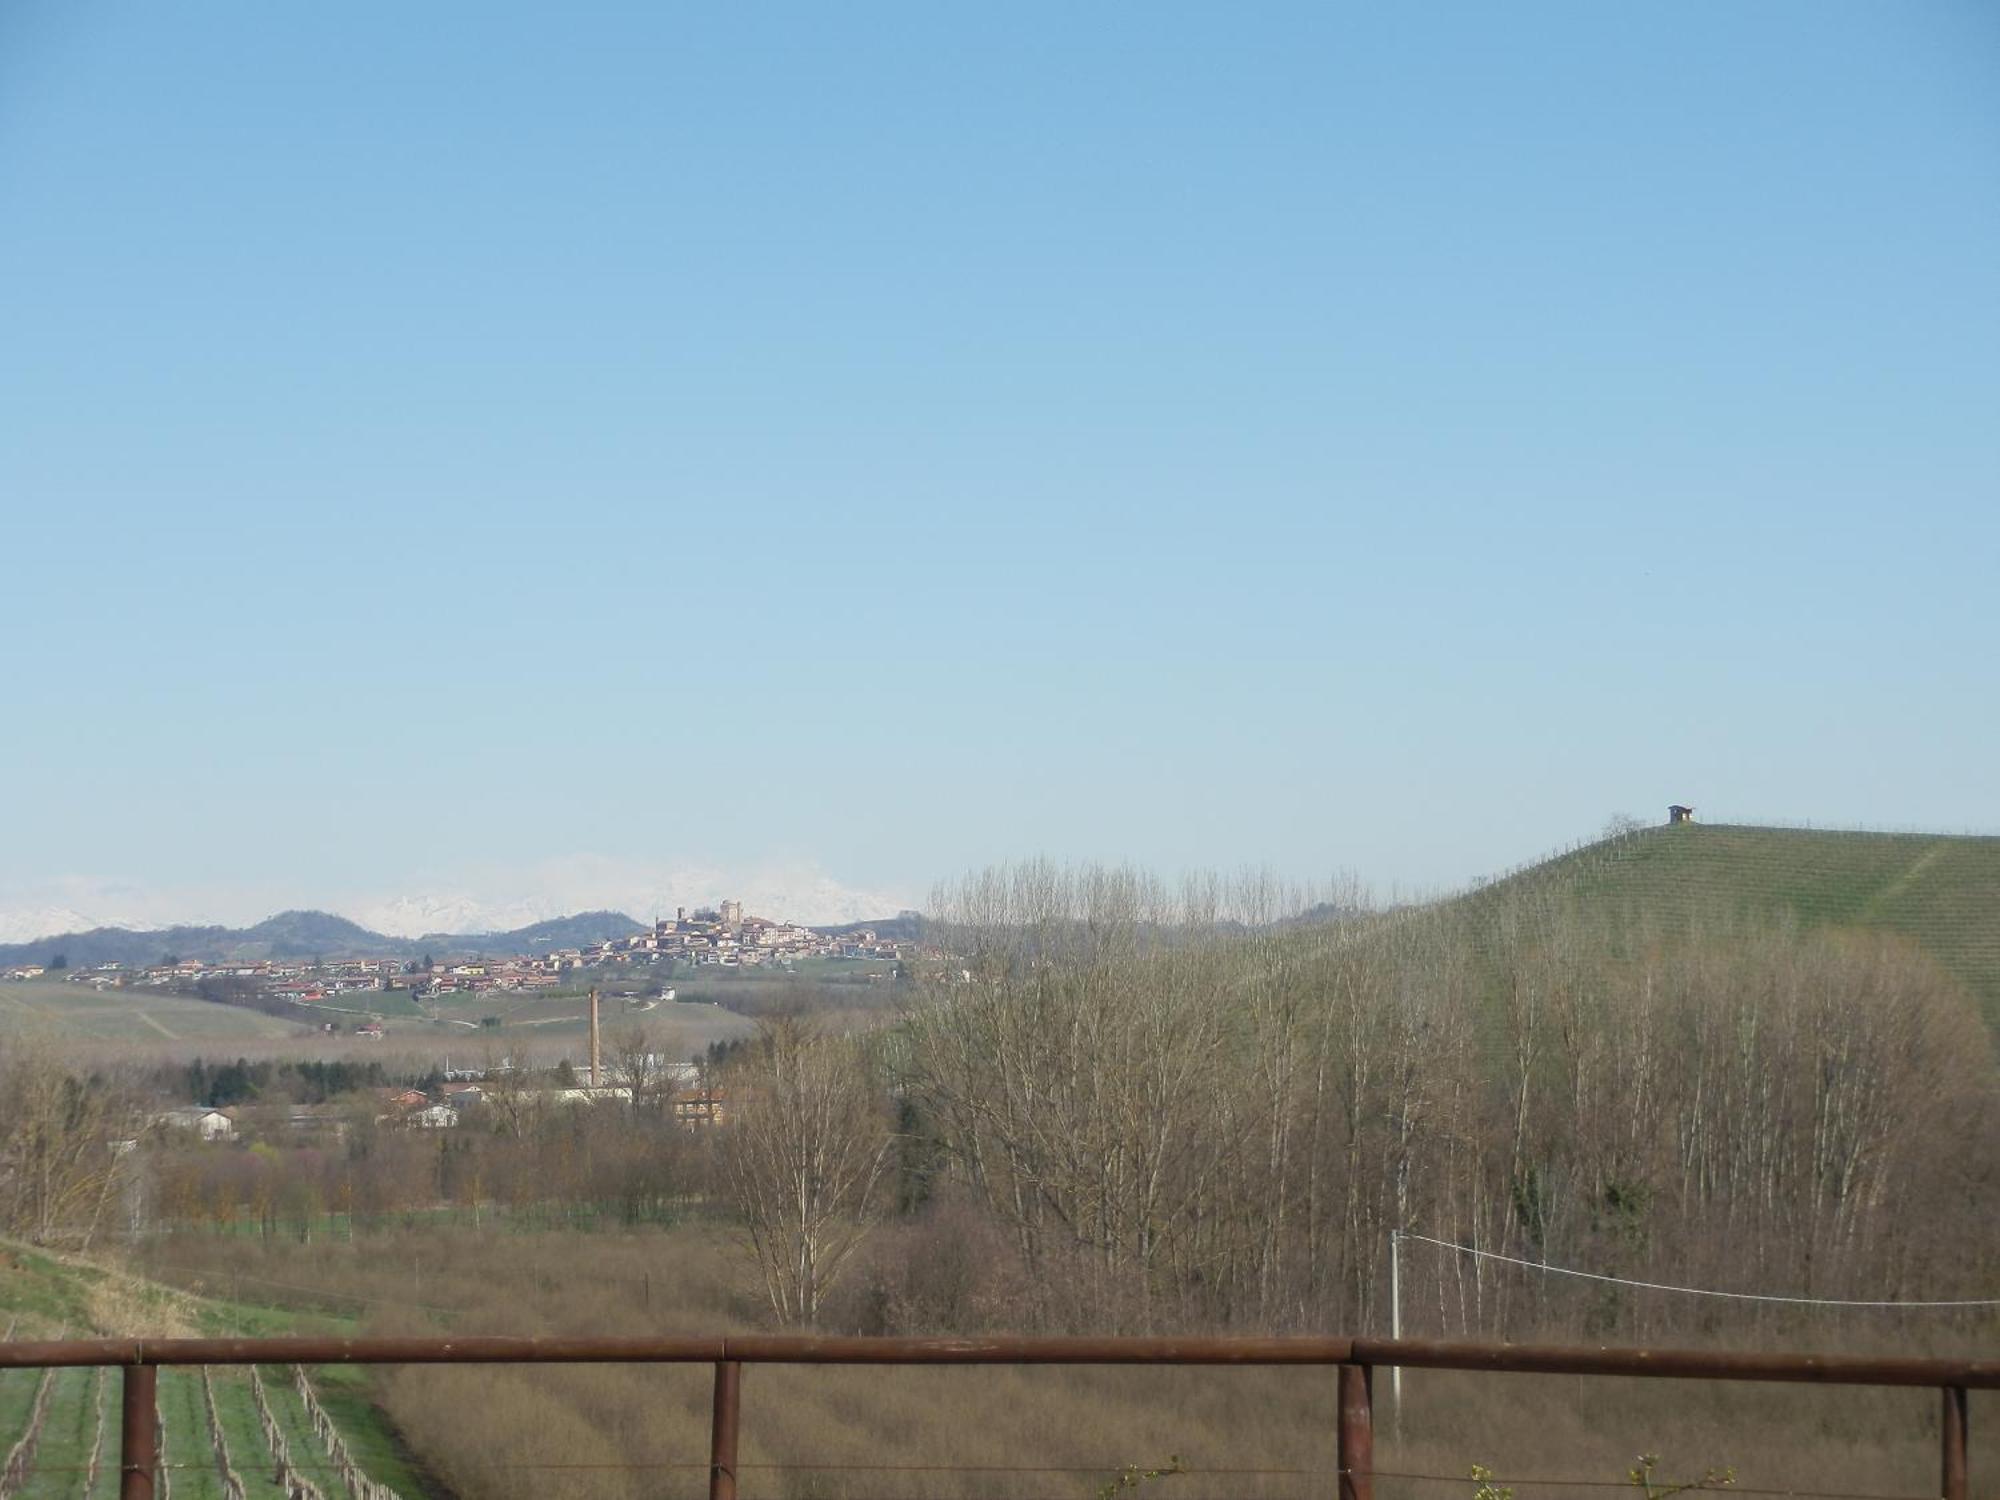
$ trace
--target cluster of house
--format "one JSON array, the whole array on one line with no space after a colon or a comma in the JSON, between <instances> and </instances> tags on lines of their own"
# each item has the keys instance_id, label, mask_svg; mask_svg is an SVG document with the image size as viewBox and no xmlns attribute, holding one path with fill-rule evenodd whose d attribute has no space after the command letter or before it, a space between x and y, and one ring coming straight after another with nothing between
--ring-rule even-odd
<instances>
[{"instance_id":1,"label":"cluster of house","mask_svg":"<svg viewBox=\"0 0 2000 1500\"><path fill-rule=\"evenodd\" d=\"M495 1085L488 1079L464 1075L447 1078L430 1091L406 1087L387 1087L373 1091L374 1123L417 1129L451 1129L478 1117ZM728 1123L730 1110L724 1090L704 1080L693 1064L649 1057L645 1095L685 1128L695 1129ZM608 1070L605 1083L508 1088L511 1100L535 1109L632 1102L635 1090ZM203 1142L235 1142L243 1114L235 1107L188 1106L160 1112L152 1118L161 1129L188 1132ZM295 1132L323 1132L344 1137L355 1112L332 1106L293 1106L285 1122Z\"/></svg>"},{"instance_id":2,"label":"cluster of house","mask_svg":"<svg viewBox=\"0 0 2000 1500\"><path fill-rule=\"evenodd\" d=\"M277 999L303 1003L335 1001L341 996L408 986L424 993L524 991L560 986L568 972L606 965L652 964L667 961L726 968L753 968L806 958L901 959L903 946L868 929L832 936L798 924L745 915L741 901L723 901L717 909L677 910L674 918L656 922L650 931L593 945L499 959L464 959L422 967L389 958L204 962L195 958L136 968L113 962L64 972L69 981L105 988L136 986L171 987L225 976L256 981ZM27 964L5 971L11 980L44 977L45 967Z\"/></svg>"},{"instance_id":3,"label":"cluster of house","mask_svg":"<svg viewBox=\"0 0 2000 1500\"><path fill-rule=\"evenodd\" d=\"M278 998L292 1000L322 1000L345 993L380 991L400 983L406 966L394 959L210 961L180 959L170 963L135 967L116 962L58 971L65 980L101 989L139 987L163 988L231 977L257 981ZM5 977L14 981L46 977L52 972L43 965L24 965L6 969Z\"/></svg>"},{"instance_id":4,"label":"cluster of house","mask_svg":"<svg viewBox=\"0 0 2000 1500\"><path fill-rule=\"evenodd\" d=\"M699 965L751 967L801 958L901 959L903 947L867 928L839 935L826 934L806 926L745 915L741 901L723 901L717 909L677 909L674 918L657 921L652 931L602 943L591 949L563 949L548 957L563 968L618 961L672 959Z\"/></svg>"},{"instance_id":5,"label":"cluster of house","mask_svg":"<svg viewBox=\"0 0 2000 1500\"><path fill-rule=\"evenodd\" d=\"M833 936L802 925L745 915L740 902L724 901L718 909L678 910L673 918L656 921L653 930L584 947L569 947L501 960L470 960L434 966L420 981L424 993L478 992L489 989L522 991L559 986L572 971L603 966L679 962L702 967L753 968L807 958L900 960L904 947L867 929Z\"/></svg>"}]
</instances>

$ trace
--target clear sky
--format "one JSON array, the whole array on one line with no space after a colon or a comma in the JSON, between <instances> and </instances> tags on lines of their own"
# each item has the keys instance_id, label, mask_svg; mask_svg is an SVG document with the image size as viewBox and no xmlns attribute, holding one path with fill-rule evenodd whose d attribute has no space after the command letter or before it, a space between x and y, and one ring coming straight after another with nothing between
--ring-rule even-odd
<instances>
[{"instance_id":1,"label":"clear sky","mask_svg":"<svg viewBox=\"0 0 2000 1500\"><path fill-rule=\"evenodd\" d=\"M1993 830L2000 811L2000 10L1985 3L959 5L0 2L0 475L7 700L0 737L0 908L133 892L232 909L475 889L494 900L579 860L618 869L811 870L840 885L900 897L982 863L1037 854L1446 886L1679 799L1716 816Z\"/></svg>"}]
</instances>

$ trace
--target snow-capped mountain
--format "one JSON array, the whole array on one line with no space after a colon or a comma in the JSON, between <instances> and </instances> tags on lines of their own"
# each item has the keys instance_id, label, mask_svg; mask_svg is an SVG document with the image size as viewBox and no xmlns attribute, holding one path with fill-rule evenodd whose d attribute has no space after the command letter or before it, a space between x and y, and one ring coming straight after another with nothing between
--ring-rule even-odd
<instances>
[{"instance_id":1,"label":"snow-capped mountain","mask_svg":"<svg viewBox=\"0 0 2000 1500\"><path fill-rule=\"evenodd\" d=\"M725 899L740 900L750 914L816 926L886 918L917 904L907 892L867 890L841 883L809 861L777 862L735 870L703 864L665 866L584 854L523 866L462 872L435 887L349 891L270 886L166 888L76 876L0 889L0 943L23 943L102 927L156 930L182 925L247 926L282 908L310 908L339 913L370 931L406 940L436 934L502 933L579 912L622 912L644 924L680 908L713 907Z\"/></svg>"},{"instance_id":2,"label":"snow-capped mountain","mask_svg":"<svg viewBox=\"0 0 2000 1500\"><path fill-rule=\"evenodd\" d=\"M350 915L361 925L386 935L413 938L435 933L474 933L508 931L567 914L542 901L489 901L464 893L401 895L389 900L355 907Z\"/></svg>"},{"instance_id":3,"label":"snow-capped mountain","mask_svg":"<svg viewBox=\"0 0 2000 1500\"><path fill-rule=\"evenodd\" d=\"M13 910L0 910L0 942L16 943L32 941L46 937L85 930L106 924L70 908L43 906Z\"/></svg>"}]
</instances>

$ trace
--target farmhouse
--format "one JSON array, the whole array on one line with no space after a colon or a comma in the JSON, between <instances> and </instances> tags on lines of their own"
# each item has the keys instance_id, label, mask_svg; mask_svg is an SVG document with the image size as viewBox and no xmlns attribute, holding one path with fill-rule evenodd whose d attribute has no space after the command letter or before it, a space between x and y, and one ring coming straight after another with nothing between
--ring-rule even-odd
<instances>
[{"instance_id":1,"label":"farmhouse","mask_svg":"<svg viewBox=\"0 0 2000 1500\"><path fill-rule=\"evenodd\" d=\"M155 1123L166 1128L192 1131L204 1142L236 1140L236 1128L233 1119L223 1111L207 1107L191 1106L166 1111L153 1117Z\"/></svg>"}]
</instances>

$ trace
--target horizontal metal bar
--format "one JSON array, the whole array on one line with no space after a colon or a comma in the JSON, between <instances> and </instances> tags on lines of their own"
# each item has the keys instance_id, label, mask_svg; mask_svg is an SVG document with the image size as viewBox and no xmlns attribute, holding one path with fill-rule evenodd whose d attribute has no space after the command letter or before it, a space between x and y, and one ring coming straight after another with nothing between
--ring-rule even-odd
<instances>
[{"instance_id":1,"label":"horizontal metal bar","mask_svg":"<svg viewBox=\"0 0 2000 1500\"><path fill-rule=\"evenodd\" d=\"M1005 1336L981 1339L958 1339L752 1335L727 1338L728 1358L748 1362L852 1364L999 1364L1335 1365L1348 1361L1353 1340L1345 1338L1313 1337L1267 1338L1217 1337L1051 1337Z\"/></svg>"},{"instance_id":2,"label":"horizontal metal bar","mask_svg":"<svg viewBox=\"0 0 2000 1500\"><path fill-rule=\"evenodd\" d=\"M74 1340L46 1342L0 1342L0 1368L112 1365L563 1363L775 1363L832 1365L1181 1365L1329 1366L1345 1364L1578 1375L2000 1389L2000 1361L1572 1346L1550 1346L1327 1337L1051 1338L917 1339L750 1335L723 1338L469 1337Z\"/></svg>"},{"instance_id":3,"label":"horizontal metal bar","mask_svg":"<svg viewBox=\"0 0 2000 1500\"><path fill-rule=\"evenodd\" d=\"M1895 1386L1933 1386L1960 1381L1984 1389L2000 1388L2000 1361L1671 1349L1462 1343L1422 1340L1355 1339L1353 1358L1359 1363L1460 1370L1769 1382Z\"/></svg>"},{"instance_id":4,"label":"horizontal metal bar","mask_svg":"<svg viewBox=\"0 0 2000 1500\"><path fill-rule=\"evenodd\" d=\"M88 1340L35 1343L0 1343L0 1367L47 1365L134 1365L541 1363L633 1362L638 1363L710 1362L722 1358L722 1339L439 1337L355 1338L284 1337L261 1339L200 1339Z\"/></svg>"}]
</instances>

